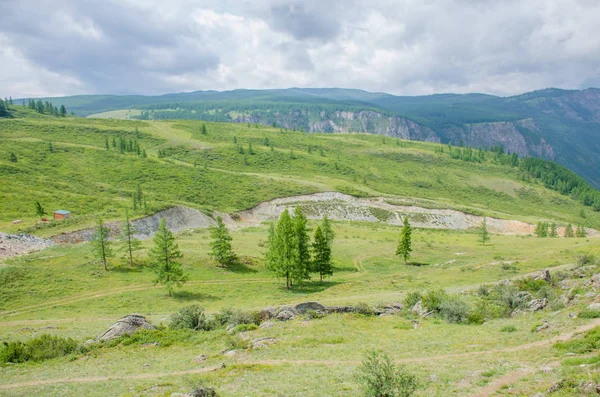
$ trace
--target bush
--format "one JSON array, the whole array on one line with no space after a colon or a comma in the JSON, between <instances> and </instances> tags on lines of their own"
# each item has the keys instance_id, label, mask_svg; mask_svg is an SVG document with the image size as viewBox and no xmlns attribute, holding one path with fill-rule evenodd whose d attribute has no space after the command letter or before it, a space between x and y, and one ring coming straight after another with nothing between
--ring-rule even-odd
<instances>
[{"instance_id":1,"label":"bush","mask_svg":"<svg viewBox=\"0 0 600 397\"><path fill-rule=\"evenodd\" d=\"M105 342L105 345L110 346L114 346L120 344L125 346L130 345L139 345L156 344L161 347L167 347L174 344L189 343L193 340L193 337L197 334L194 330L187 328L171 330L171 329L166 328L164 329L150 330L142 329L130 335L125 334L119 338L112 341Z\"/></svg>"},{"instance_id":2,"label":"bush","mask_svg":"<svg viewBox=\"0 0 600 397\"><path fill-rule=\"evenodd\" d=\"M563 342L559 342L554 345L554 348L558 350L579 354L583 354L592 352L600 349L600 327L596 327L580 337L574 338L568 341Z\"/></svg>"},{"instance_id":3,"label":"bush","mask_svg":"<svg viewBox=\"0 0 600 397\"><path fill-rule=\"evenodd\" d=\"M404 299L404 303L407 308L412 308L416 303L422 299L421 293L416 291L413 291L408 293Z\"/></svg>"},{"instance_id":4,"label":"bush","mask_svg":"<svg viewBox=\"0 0 600 397\"><path fill-rule=\"evenodd\" d=\"M543 288L547 286L547 282L544 280L535 280L532 278L525 278L516 281L516 286L519 290L532 292L536 292Z\"/></svg>"},{"instance_id":5,"label":"bush","mask_svg":"<svg viewBox=\"0 0 600 397\"><path fill-rule=\"evenodd\" d=\"M525 295L521 294L517 287L504 284L496 284L492 292L492 295L496 302L500 304L505 306L509 311L509 313L516 309L525 307L527 302Z\"/></svg>"},{"instance_id":6,"label":"bush","mask_svg":"<svg viewBox=\"0 0 600 397\"><path fill-rule=\"evenodd\" d=\"M422 299L423 306L427 308L430 311L440 312L441 303L448 299L448 295L445 291L440 289L441 290L429 290L426 295L423 296Z\"/></svg>"},{"instance_id":7,"label":"bush","mask_svg":"<svg viewBox=\"0 0 600 397\"><path fill-rule=\"evenodd\" d=\"M258 327L256 324L252 323L253 324L240 324L234 327L231 332L233 334L237 333L242 332L250 331L258 329Z\"/></svg>"},{"instance_id":8,"label":"bush","mask_svg":"<svg viewBox=\"0 0 600 397\"><path fill-rule=\"evenodd\" d=\"M219 324L224 325L236 326L242 324L253 324L260 325L260 318L259 313L250 312L246 312L239 310L229 308L225 308L219 313L215 314L215 319Z\"/></svg>"},{"instance_id":9,"label":"bush","mask_svg":"<svg viewBox=\"0 0 600 397\"><path fill-rule=\"evenodd\" d=\"M584 254L582 255L577 256L577 266L581 267L582 266L590 266L595 264L596 263L594 254Z\"/></svg>"},{"instance_id":10,"label":"bush","mask_svg":"<svg viewBox=\"0 0 600 397\"><path fill-rule=\"evenodd\" d=\"M475 324L480 325L484 323L485 322L485 318L484 314L478 311L470 311L467 317L467 323L470 324Z\"/></svg>"},{"instance_id":11,"label":"bush","mask_svg":"<svg viewBox=\"0 0 600 397\"><path fill-rule=\"evenodd\" d=\"M508 326L504 326L499 330L502 332L510 333L518 331L517 330L517 328L515 326L511 325L506 325Z\"/></svg>"},{"instance_id":12,"label":"bush","mask_svg":"<svg viewBox=\"0 0 600 397\"><path fill-rule=\"evenodd\" d=\"M324 317L324 314L320 312L313 310L308 310L304 313L304 317L308 320L317 319Z\"/></svg>"},{"instance_id":13,"label":"bush","mask_svg":"<svg viewBox=\"0 0 600 397\"><path fill-rule=\"evenodd\" d=\"M207 331L214 328L212 323L208 321L204 313L204 309L198 305L193 305L184 307L171 316L170 324L170 328L175 329L182 329L203 330Z\"/></svg>"},{"instance_id":14,"label":"bush","mask_svg":"<svg viewBox=\"0 0 600 397\"><path fill-rule=\"evenodd\" d=\"M484 285L480 285L478 289L477 290L477 294L483 297L488 296L490 293L490 289L488 286Z\"/></svg>"},{"instance_id":15,"label":"bush","mask_svg":"<svg viewBox=\"0 0 600 397\"><path fill-rule=\"evenodd\" d=\"M364 397L408 397L413 395L419 387L419 383L416 376L407 371L404 367L395 365L388 355L373 350L367 356L357 370L355 377L362 389Z\"/></svg>"},{"instance_id":16,"label":"bush","mask_svg":"<svg viewBox=\"0 0 600 397\"><path fill-rule=\"evenodd\" d=\"M44 334L40 336L24 342L17 341L9 342L5 342L0 349L0 362L5 363L20 363L28 361L33 361L37 362L70 354L79 350L79 344L73 339Z\"/></svg>"},{"instance_id":17,"label":"bush","mask_svg":"<svg viewBox=\"0 0 600 397\"><path fill-rule=\"evenodd\" d=\"M589 309L587 308L583 310L582 310L579 315L580 318L585 318L589 319L596 318L600 318L600 310Z\"/></svg>"},{"instance_id":18,"label":"bush","mask_svg":"<svg viewBox=\"0 0 600 397\"><path fill-rule=\"evenodd\" d=\"M441 316L447 321L451 323L466 323L468 317L469 311L469 307L467 303L458 297L449 297L442 301L439 306L439 311Z\"/></svg>"}]
</instances>

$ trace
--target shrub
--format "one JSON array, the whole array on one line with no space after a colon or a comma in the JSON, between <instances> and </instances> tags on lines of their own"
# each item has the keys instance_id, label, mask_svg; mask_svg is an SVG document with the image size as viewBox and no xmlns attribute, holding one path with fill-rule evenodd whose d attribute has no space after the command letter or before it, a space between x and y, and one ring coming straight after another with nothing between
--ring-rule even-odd
<instances>
[{"instance_id":1,"label":"shrub","mask_svg":"<svg viewBox=\"0 0 600 397\"><path fill-rule=\"evenodd\" d=\"M413 395L419 387L419 383L416 376L407 371L404 367L395 365L388 355L373 350L367 356L357 370L355 377L362 389L364 397L408 397Z\"/></svg>"},{"instance_id":2,"label":"shrub","mask_svg":"<svg viewBox=\"0 0 600 397\"><path fill-rule=\"evenodd\" d=\"M256 324L252 323L253 324L240 324L236 326L232 329L231 333L235 334L236 333L250 331L258 329L258 327Z\"/></svg>"},{"instance_id":3,"label":"shrub","mask_svg":"<svg viewBox=\"0 0 600 397\"><path fill-rule=\"evenodd\" d=\"M469 311L469 307L467 303L461 299L457 297L449 297L442 301L439 306L439 311L441 316L447 321L451 323L463 323L467 322Z\"/></svg>"},{"instance_id":4,"label":"shrub","mask_svg":"<svg viewBox=\"0 0 600 397\"><path fill-rule=\"evenodd\" d=\"M505 332L509 333L516 332L517 330L517 328L515 326L511 325L506 325L508 326L503 326L500 330L501 332Z\"/></svg>"},{"instance_id":5,"label":"shrub","mask_svg":"<svg viewBox=\"0 0 600 397\"><path fill-rule=\"evenodd\" d=\"M484 285L480 285L478 289L477 290L477 294L483 297L488 296L490 293L490 289L488 286Z\"/></svg>"},{"instance_id":6,"label":"shrub","mask_svg":"<svg viewBox=\"0 0 600 397\"><path fill-rule=\"evenodd\" d=\"M524 295L519 293L520 292L516 287L504 284L495 285L492 293L494 298L497 302L506 306L506 308L512 311L519 308L523 308L527 302Z\"/></svg>"},{"instance_id":7,"label":"shrub","mask_svg":"<svg viewBox=\"0 0 600 397\"><path fill-rule=\"evenodd\" d=\"M190 342L196 333L194 330L187 328L171 330L167 328L166 329L148 330L144 329L136 332L130 335L126 334L117 339L108 342L108 346L113 346L119 344L126 346L129 345L139 345L156 344L161 347L166 347L180 343Z\"/></svg>"},{"instance_id":8,"label":"shrub","mask_svg":"<svg viewBox=\"0 0 600 397\"><path fill-rule=\"evenodd\" d=\"M579 315L580 318L585 318L589 319L596 318L600 318L600 310L596 310L587 308L583 310L582 310Z\"/></svg>"},{"instance_id":9,"label":"shrub","mask_svg":"<svg viewBox=\"0 0 600 397\"><path fill-rule=\"evenodd\" d=\"M308 320L317 319L324 317L324 314L320 312L313 310L308 310L304 313L304 317Z\"/></svg>"},{"instance_id":10,"label":"shrub","mask_svg":"<svg viewBox=\"0 0 600 397\"><path fill-rule=\"evenodd\" d=\"M207 331L214 328L210 321L208 321L204 313L204 309L198 305L193 305L184 307L171 316L170 324L170 328L175 329L184 329L203 330Z\"/></svg>"},{"instance_id":11,"label":"shrub","mask_svg":"<svg viewBox=\"0 0 600 397\"><path fill-rule=\"evenodd\" d=\"M525 278L516 281L516 286L519 290L532 292L536 292L543 288L547 286L547 282L543 280L535 280L532 278Z\"/></svg>"},{"instance_id":12,"label":"shrub","mask_svg":"<svg viewBox=\"0 0 600 397\"><path fill-rule=\"evenodd\" d=\"M246 350L250 348L250 341L243 339L236 335L234 336L230 336L227 340L227 345L228 349L233 350Z\"/></svg>"},{"instance_id":13,"label":"shrub","mask_svg":"<svg viewBox=\"0 0 600 397\"><path fill-rule=\"evenodd\" d=\"M404 303L407 308L412 308L418 301L422 299L421 293L417 291L413 291L408 293L404 299Z\"/></svg>"},{"instance_id":14,"label":"shrub","mask_svg":"<svg viewBox=\"0 0 600 397\"><path fill-rule=\"evenodd\" d=\"M485 318L484 314L478 311L472 311L468 313L467 319L467 323L470 324L475 324L480 325L484 323L485 322Z\"/></svg>"},{"instance_id":15,"label":"shrub","mask_svg":"<svg viewBox=\"0 0 600 397\"><path fill-rule=\"evenodd\" d=\"M225 308L215 315L215 319L219 324L224 325L236 326L242 324L253 324L260 325L260 316L256 313L250 312L246 312L239 310L229 308Z\"/></svg>"},{"instance_id":16,"label":"shrub","mask_svg":"<svg viewBox=\"0 0 600 397\"><path fill-rule=\"evenodd\" d=\"M79 349L79 344L73 339L44 334L40 336L29 340L25 342L16 341L10 342L5 342L0 350L0 362L7 363L20 363L28 361L33 361L37 362L49 359L67 355L76 351Z\"/></svg>"},{"instance_id":17,"label":"shrub","mask_svg":"<svg viewBox=\"0 0 600 397\"><path fill-rule=\"evenodd\" d=\"M577 256L577 266L581 267L582 266L587 266L594 265L596 261L595 260L595 256L592 254L585 254Z\"/></svg>"},{"instance_id":18,"label":"shrub","mask_svg":"<svg viewBox=\"0 0 600 397\"><path fill-rule=\"evenodd\" d=\"M448 295L445 291L440 289L441 290L429 290L426 295L422 296L422 302L424 307L431 311L439 312L442 302L448 299Z\"/></svg>"}]
</instances>

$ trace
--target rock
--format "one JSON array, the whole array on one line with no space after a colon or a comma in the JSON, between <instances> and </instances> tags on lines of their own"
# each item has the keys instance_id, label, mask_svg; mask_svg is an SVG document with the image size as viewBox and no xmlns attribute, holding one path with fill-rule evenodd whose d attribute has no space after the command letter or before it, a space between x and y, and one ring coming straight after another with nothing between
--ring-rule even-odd
<instances>
[{"instance_id":1,"label":"rock","mask_svg":"<svg viewBox=\"0 0 600 397\"><path fill-rule=\"evenodd\" d=\"M584 295L585 298L590 299L595 298L597 294L594 292L589 292Z\"/></svg>"},{"instance_id":2,"label":"rock","mask_svg":"<svg viewBox=\"0 0 600 397\"><path fill-rule=\"evenodd\" d=\"M600 303L593 303L591 304L590 304L586 307L590 310L600 310Z\"/></svg>"},{"instance_id":3,"label":"rock","mask_svg":"<svg viewBox=\"0 0 600 397\"><path fill-rule=\"evenodd\" d=\"M589 381L584 381L579 385L579 389L584 395L588 395L597 394L600 389L600 384L597 385L595 382Z\"/></svg>"},{"instance_id":4,"label":"rock","mask_svg":"<svg viewBox=\"0 0 600 397\"><path fill-rule=\"evenodd\" d=\"M534 332L540 332L542 331L550 328L550 324L546 321L544 320L542 325L539 326L535 328Z\"/></svg>"},{"instance_id":5,"label":"rock","mask_svg":"<svg viewBox=\"0 0 600 397\"><path fill-rule=\"evenodd\" d=\"M520 291L518 292L517 293L517 297L522 301L530 301L534 299L534 297L530 292L524 291Z\"/></svg>"},{"instance_id":6,"label":"rock","mask_svg":"<svg viewBox=\"0 0 600 397\"><path fill-rule=\"evenodd\" d=\"M193 397L218 397L218 395L213 388L205 387L196 387L193 391L187 394L186 396Z\"/></svg>"},{"instance_id":7,"label":"rock","mask_svg":"<svg viewBox=\"0 0 600 397\"><path fill-rule=\"evenodd\" d=\"M427 315L428 314L426 310L423 308L421 299L411 308L411 311L418 315L419 317L423 317Z\"/></svg>"},{"instance_id":8,"label":"rock","mask_svg":"<svg viewBox=\"0 0 600 397\"><path fill-rule=\"evenodd\" d=\"M549 394L554 393L558 391L564 387L565 381L563 380L561 380L557 382L547 390L548 395Z\"/></svg>"},{"instance_id":9,"label":"rock","mask_svg":"<svg viewBox=\"0 0 600 397\"><path fill-rule=\"evenodd\" d=\"M404 307L402 303L392 303L390 304L384 304L375 308L374 309L374 313L375 315L384 316L393 315L401 312Z\"/></svg>"},{"instance_id":10,"label":"rock","mask_svg":"<svg viewBox=\"0 0 600 397\"><path fill-rule=\"evenodd\" d=\"M548 300L545 298L541 299L537 299L531 300L528 304L528 310L531 311L537 311L542 309L546 307Z\"/></svg>"},{"instance_id":11,"label":"rock","mask_svg":"<svg viewBox=\"0 0 600 397\"><path fill-rule=\"evenodd\" d=\"M297 313L303 314L310 310L318 312L324 313L326 310L324 306L316 302L306 302L304 303L296 304L294 308Z\"/></svg>"},{"instance_id":12,"label":"rock","mask_svg":"<svg viewBox=\"0 0 600 397\"><path fill-rule=\"evenodd\" d=\"M136 332L141 329L155 330L155 327L148 323L144 316L133 314L125 316L119 320L114 324L105 332L96 338L98 340L105 341L114 339L119 337L123 335L130 335Z\"/></svg>"},{"instance_id":13,"label":"rock","mask_svg":"<svg viewBox=\"0 0 600 397\"><path fill-rule=\"evenodd\" d=\"M204 354L200 354L200 355L193 359L192 361L195 363L200 363L208 359L208 356Z\"/></svg>"},{"instance_id":14,"label":"rock","mask_svg":"<svg viewBox=\"0 0 600 397\"><path fill-rule=\"evenodd\" d=\"M411 320L413 321L411 323L413 328L416 329L420 327L420 325L419 321L415 320Z\"/></svg>"},{"instance_id":15,"label":"rock","mask_svg":"<svg viewBox=\"0 0 600 397\"><path fill-rule=\"evenodd\" d=\"M259 327L262 329L267 329L271 328L276 324L271 321L265 321L267 322L263 322Z\"/></svg>"},{"instance_id":16,"label":"rock","mask_svg":"<svg viewBox=\"0 0 600 397\"><path fill-rule=\"evenodd\" d=\"M594 274L591 278L586 284L586 286L590 286L595 289L598 288L600 288L600 273L598 274Z\"/></svg>"},{"instance_id":17,"label":"rock","mask_svg":"<svg viewBox=\"0 0 600 397\"><path fill-rule=\"evenodd\" d=\"M252 341L253 348L259 348L266 347L277 342L277 338L267 337L262 337Z\"/></svg>"},{"instance_id":18,"label":"rock","mask_svg":"<svg viewBox=\"0 0 600 397\"><path fill-rule=\"evenodd\" d=\"M276 316L276 310L274 307L270 307L264 309L259 312L259 318L261 322L263 322L272 319Z\"/></svg>"},{"instance_id":19,"label":"rock","mask_svg":"<svg viewBox=\"0 0 600 397\"><path fill-rule=\"evenodd\" d=\"M293 319L295 316L294 312L293 312L289 310L282 310L277 314L276 319L280 321L287 321Z\"/></svg>"},{"instance_id":20,"label":"rock","mask_svg":"<svg viewBox=\"0 0 600 397\"><path fill-rule=\"evenodd\" d=\"M238 353L234 350L230 350L225 352L224 351L223 356L228 357L232 357L236 355Z\"/></svg>"},{"instance_id":21,"label":"rock","mask_svg":"<svg viewBox=\"0 0 600 397\"><path fill-rule=\"evenodd\" d=\"M541 270L532 276L533 280L542 280L548 283L552 282L551 281L551 275L549 269L545 269Z\"/></svg>"}]
</instances>

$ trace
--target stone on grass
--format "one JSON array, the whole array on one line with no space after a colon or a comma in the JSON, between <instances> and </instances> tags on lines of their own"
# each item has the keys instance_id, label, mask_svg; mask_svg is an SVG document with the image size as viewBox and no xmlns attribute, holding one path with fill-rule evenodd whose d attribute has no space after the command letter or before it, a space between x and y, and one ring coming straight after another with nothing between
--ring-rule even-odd
<instances>
[{"instance_id":1,"label":"stone on grass","mask_svg":"<svg viewBox=\"0 0 600 397\"><path fill-rule=\"evenodd\" d=\"M324 313L326 310L324 306L316 302L306 302L295 305L294 308L297 313L303 314L307 312L308 311L314 311Z\"/></svg>"},{"instance_id":2,"label":"stone on grass","mask_svg":"<svg viewBox=\"0 0 600 397\"><path fill-rule=\"evenodd\" d=\"M549 269L543 269L536 273L532 276L533 280L542 280L549 283L550 281L551 283L551 275Z\"/></svg>"},{"instance_id":3,"label":"stone on grass","mask_svg":"<svg viewBox=\"0 0 600 397\"><path fill-rule=\"evenodd\" d=\"M287 321L293 319L295 316L294 312L293 312L290 310L284 309L277 314L276 319L280 321Z\"/></svg>"},{"instance_id":4,"label":"stone on grass","mask_svg":"<svg viewBox=\"0 0 600 397\"><path fill-rule=\"evenodd\" d=\"M115 339L123 335L130 335L142 329L151 330L155 330L155 327L148 322L144 316L133 314L122 317L105 332L96 338L97 340L104 341Z\"/></svg>"}]
</instances>

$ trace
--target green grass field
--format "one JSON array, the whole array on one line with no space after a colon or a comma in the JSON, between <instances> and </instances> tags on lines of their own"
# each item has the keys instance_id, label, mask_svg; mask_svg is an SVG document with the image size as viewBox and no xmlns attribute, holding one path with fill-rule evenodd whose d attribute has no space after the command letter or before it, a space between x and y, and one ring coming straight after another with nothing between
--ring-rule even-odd
<instances>
[{"instance_id":1,"label":"green grass field","mask_svg":"<svg viewBox=\"0 0 600 397\"><path fill-rule=\"evenodd\" d=\"M240 223L232 232L234 250L244 260L229 268L218 267L209 257L209 231L200 228L176 234L189 281L169 298L165 287L153 285L155 275L147 256L153 241L145 240L134 269L118 258L111 259L108 273L94 256L90 244L62 245L4 260L0 267L0 342L28 341L42 333L73 338L79 343L95 338L125 314L140 313L162 329L44 361L0 365L0 395L168 396L189 391L199 382L215 388L221 396L361 396L354 372L369 349L381 349L418 376L422 385L417 396L531 395L544 391L561 379L599 382L597 352L582 351L566 356L574 347L554 348L555 341L581 343L576 334L600 325L600 320L576 316L598 297L586 283L598 267L579 267L581 278L572 271L583 255L600 257L600 239L492 235L490 244L481 245L475 232L427 229L414 229L412 261L423 266L406 266L394 255L400 228L382 223L333 222L336 238L333 248L335 274L321 283L313 280L291 290L264 268L264 254L269 224L247 227ZM140 183L147 201L147 210L134 212L135 217L179 204L205 211L236 212L273 198L325 191L338 191L359 196L378 196L431 208L450 208L488 216L536 222L541 220L600 227L600 214L525 177L518 168L496 163L490 152L481 164L453 159L436 144L402 141L370 135L305 134L252 125L206 123L208 134L201 134L201 123L189 121L142 122L125 120L34 117L22 109L18 118L0 120L0 231L7 232L27 231L43 237L90 226L99 214L108 220L118 220L126 207L132 210L132 194ZM476 291L507 279L519 286L519 280L547 267L557 281L533 293L546 295L550 302L544 310L488 318L482 325L449 323L438 315L420 318L409 312L379 317L348 313L315 318L299 316L288 322L274 321L273 326L232 333L221 327L211 331L172 330L167 327L171 315L187 305L200 304L210 317L228 308L256 311L266 307L315 301L328 305L399 303L411 292L443 289L454 298L460 297L472 310L485 300ZM40 227L32 204L38 199L48 211L60 208L73 211L72 220ZM121 152L112 146L112 140L136 141L149 157ZM265 347L250 348L250 341L269 337L276 342ZM567 385L554 395L575 395L580 389ZM547 331L531 332L546 320L551 326ZM317 221L308 221L312 236ZM17 155L17 162L10 162L10 153ZM193 361L203 353L206 361Z\"/></svg>"}]
</instances>

